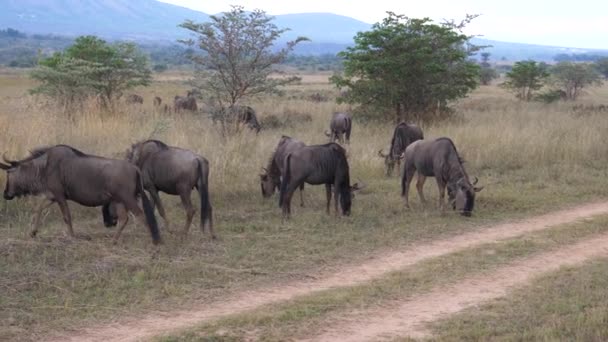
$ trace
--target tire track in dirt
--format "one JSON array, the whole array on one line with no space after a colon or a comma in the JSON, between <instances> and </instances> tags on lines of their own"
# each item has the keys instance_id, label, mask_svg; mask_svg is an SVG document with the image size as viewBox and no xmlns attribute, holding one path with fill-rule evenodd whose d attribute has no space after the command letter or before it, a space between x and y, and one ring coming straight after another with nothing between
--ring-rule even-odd
<instances>
[{"instance_id":1,"label":"tire track in dirt","mask_svg":"<svg viewBox=\"0 0 608 342\"><path fill-rule=\"evenodd\" d=\"M599 237L583 241L568 247L515 262L508 266L500 268L493 272L469 278L454 285L436 288L427 293L415 296L389 308L385 307L357 313L355 317L346 320L342 319L320 335L309 340L327 342L331 341L350 342L390 339L398 336L421 337L428 337L429 333L425 330L424 323L431 322L469 307L506 295L511 288L527 283L533 277L546 272L554 271L561 267L576 265L596 257L608 256L608 234L604 234Z\"/></svg>"},{"instance_id":2,"label":"tire track in dirt","mask_svg":"<svg viewBox=\"0 0 608 342\"><path fill-rule=\"evenodd\" d=\"M114 323L86 328L72 334L66 333L47 337L48 341L137 341L158 335L191 327L201 323L232 314L240 313L265 305L288 300L304 295L333 288L352 286L366 282L392 272L431 258L455 252L481 244L515 237L527 233L542 230L556 225L565 224L596 215L608 213L608 202L596 202L554 212L515 222L480 228L475 231L440 240L432 241L419 246L410 246L401 251L385 253L357 265L346 266L331 274L313 280L243 292L221 302L211 303L201 303L188 310L181 310L152 312L143 317L126 317L118 320Z\"/></svg>"}]
</instances>

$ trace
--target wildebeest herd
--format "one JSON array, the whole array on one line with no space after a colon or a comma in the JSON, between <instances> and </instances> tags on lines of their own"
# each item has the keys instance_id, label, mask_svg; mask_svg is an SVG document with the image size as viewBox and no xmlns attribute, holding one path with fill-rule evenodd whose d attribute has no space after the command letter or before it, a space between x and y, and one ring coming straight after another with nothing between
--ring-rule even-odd
<instances>
[{"instance_id":1,"label":"wildebeest herd","mask_svg":"<svg viewBox=\"0 0 608 342\"><path fill-rule=\"evenodd\" d=\"M0 168L7 172L4 200L29 195L42 195L44 199L36 210L30 235L36 237L42 212L55 202L59 206L70 237L75 237L67 200L89 207L102 206L103 223L108 227L118 225L113 241L117 242L128 221L130 212L149 229L154 245L162 241L154 212L156 207L168 232L170 225L158 192L179 196L186 212L186 222L182 232L186 236L196 211L190 199L191 192L194 188L199 192L201 230L207 227L212 238L216 237L213 227L213 215L209 185L210 164L204 157L192 151L168 145L158 140L144 140L130 146L124 160L101 157L87 154L67 145L36 148L23 160L11 160L4 156ZM348 157L345 148L336 142L350 143L352 124L351 116L346 113L334 113L330 121L329 142L321 145L309 145L288 136L282 136L259 179L263 198L271 197L275 191L279 191L279 203L284 220L291 216L291 200L295 190L300 189L300 205L304 206L303 184L325 185L327 198L326 210L329 215L332 195L336 214L350 215L354 193L363 188L362 184L351 184ZM394 129L388 153L377 152L384 160L387 176L391 175L395 165L404 164L401 180L401 192L405 206L409 208L408 194L411 181L417 176L416 186L421 202L427 202L422 191L426 177L435 177L439 190L439 207L445 211L445 192L447 188L449 206L465 216L470 216L474 208L475 196L483 187L476 187L477 179L472 183L463 166L463 161L451 139L445 137L431 140L424 140L423 132L418 126L401 122ZM256 114L245 105L242 109L244 118ZM155 105L162 104L159 98L154 100ZM195 96L189 93L186 99Z\"/></svg>"}]
</instances>

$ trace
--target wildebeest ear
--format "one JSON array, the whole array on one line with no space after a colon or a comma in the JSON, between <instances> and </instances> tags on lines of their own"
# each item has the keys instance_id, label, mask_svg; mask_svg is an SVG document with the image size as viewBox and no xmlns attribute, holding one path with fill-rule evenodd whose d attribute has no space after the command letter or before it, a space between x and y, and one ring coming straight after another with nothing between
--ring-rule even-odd
<instances>
[{"instance_id":1,"label":"wildebeest ear","mask_svg":"<svg viewBox=\"0 0 608 342\"><path fill-rule=\"evenodd\" d=\"M383 154L383 150L382 149L378 151L378 153L379 157L384 158L388 157L390 155L386 154Z\"/></svg>"},{"instance_id":2,"label":"wildebeest ear","mask_svg":"<svg viewBox=\"0 0 608 342\"><path fill-rule=\"evenodd\" d=\"M266 174L260 174L259 177L260 175L260 179L264 181L268 179L268 175Z\"/></svg>"},{"instance_id":3,"label":"wildebeest ear","mask_svg":"<svg viewBox=\"0 0 608 342\"><path fill-rule=\"evenodd\" d=\"M475 187L473 188L475 192L481 192L479 191L483 190L484 186L480 186L482 187Z\"/></svg>"},{"instance_id":4,"label":"wildebeest ear","mask_svg":"<svg viewBox=\"0 0 608 342\"><path fill-rule=\"evenodd\" d=\"M12 168L12 166L1 163L0 164L0 169L4 170L8 170Z\"/></svg>"}]
</instances>

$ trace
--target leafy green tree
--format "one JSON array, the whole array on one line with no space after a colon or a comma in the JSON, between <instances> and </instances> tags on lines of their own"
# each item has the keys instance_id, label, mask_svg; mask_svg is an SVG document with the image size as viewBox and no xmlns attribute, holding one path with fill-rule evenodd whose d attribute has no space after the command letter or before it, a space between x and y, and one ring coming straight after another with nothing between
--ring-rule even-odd
<instances>
[{"instance_id":1,"label":"leafy green tree","mask_svg":"<svg viewBox=\"0 0 608 342\"><path fill-rule=\"evenodd\" d=\"M481 68L480 73L480 81L482 85L489 85L492 80L497 78L498 74L494 68L493 69L489 62L489 58L491 54L488 52L484 52L480 54L482 59L480 64Z\"/></svg>"},{"instance_id":2,"label":"leafy green tree","mask_svg":"<svg viewBox=\"0 0 608 342\"><path fill-rule=\"evenodd\" d=\"M605 58L601 58L596 61L596 67L599 72L606 78L608 79L608 57L603 57Z\"/></svg>"},{"instance_id":3,"label":"leafy green tree","mask_svg":"<svg viewBox=\"0 0 608 342\"><path fill-rule=\"evenodd\" d=\"M584 87L597 86L602 83L600 74L593 64L585 63L560 62L551 68L552 80L555 85L564 91L567 99L570 100L576 100L581 93Z\"/></svg>"},{"instance_id":4,"label":"leafy green tree","mask_svg":"<svg viewBox=\"0 0 608 342\"><path fill-rule=\"evenodd\" d=\"M280 29L272 23L273 17L267 16L264 11L258 10L246 13L241 6L233 6L231 10L216 16L210 16L210 21L203 23L185 22L180 26L197 35L195 40L181 41L189 46L198 47L202 53L191 55L196 67L193 85L209 96L212 102L219 107L217 118L222 122L223 133L238 131L238 127L234 130L228 128L226 123L238 123L236 119L237 111L233 110L242 100L262 94L277 93L280 86L297 81L298 77L269 77L274 71L273 66L283 62L297 44L308 39L302 37L287 43L282 49L276 50L276 40L289 29Z\"/></svg>"},{"instance_id":5,"label":"leafy green tree","mask_svg":"<svg viewBox=\"0 0 608 342\"><path fill-rule=\"evenodd\" d=\"M522 100L529 101L533 98L534 92L542 88L546 80L549 76L549 74L544 66L534 61L519 61L521 62L516 62L510 71L506 73L507 80L501 85L515 93L516 97Z\"/></svg>"},{"instance_id":6,"label":"leafy green tree","mask_svg":"<svg viewBox=\"0 0 608 342\"><path fill-rule=\"evenodd\" d=\"M359 110L368 113L387 114L396 121L405 119L432 120L439 114L449 113L448 103L453 100L464 97L477 86L479 74L479 66L468 58L480 48L469 43L470 37L461 33L461 29L476 16L467 16L466 20L459 24L451 22L435 24L428 18L416 19L388 12L388 17L381 22L374 24L370 31L360 32L354 37L354 45L338 55L344 59L344 74L332 76L331 80L338 87L348 89L341 101L360 105Z\"/></svg>"},{"instance_id":7,"label":"leafy green tree","mask_svg":"<svg viewBox=\"0 0 608 342\"><path fill-rule=\"evenodd\" d=\"M54 99L67 111L73 111L77 105L87 98L96 96L105 109L112 109L115 102L123 95L124 91L137 86L147 86L151 80L151 73L145 56L139 52L135 45L131 43L124 43L110 44L94 36L82 36L76 39L75 43L63 52L56 53L52 56L39 61L39 66L31 73L31 77L41 83L31 93L46 95Z\"/></svg>"}]
</instances>

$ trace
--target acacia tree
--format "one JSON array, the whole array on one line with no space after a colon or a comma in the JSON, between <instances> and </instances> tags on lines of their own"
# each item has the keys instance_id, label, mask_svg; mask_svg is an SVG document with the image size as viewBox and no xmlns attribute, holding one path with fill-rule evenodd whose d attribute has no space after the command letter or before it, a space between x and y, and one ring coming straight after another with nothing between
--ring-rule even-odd
<instances>
[{"instance_id":1,"label":"acacia tree","mask_svg":"<svg viewBox=\"0 0 608 342\"><path fill-rule=\"evenodd\" d=\"M137 86L147 86L151 80L151 72L148 66L147 57L140 53L135 45L131 43L110 44L94 36L82 36L76 39L75 43L64 51L56 53L52 56L39 61L39 66L31 73L31 77L41 84L30 91L33 93L46 95L54 99L63 107L66 112L70 113L88 97L97 97L104 109L112 109L115 101L121 97L124 91Z\"/></svg>"},{"instance_id":2,"label":"acacia tree","mask_svg":"<svg viewBox=\"0 0 608 342\"><path fill-rule=\"evenodd\" d=\"M602 82L600 74L592 64L584 63L561 62L551 68L551 72L554 84L565 92L566 99L573 101L577 99L584 87L601 85Z\"/></svg>"},{"instance_id":3,"label":"acacia tree","mask_svg":"<svg viewBox=\"0 0 608 342\"><path fill-rule=\"evenodd\" d=\"M507 80L500 85L515 93L516 97L525 101L529 101L533 98L534 92L542 88L549 75L544 64L538 64L534 61L521 61L515 63L511 71L507 72L506 75Z\"/></svg>"},{"instance_id":4,"label":"acacia tree","mask_svg":"<svg viewBox=\"0 0 608 342\"><path fill-rule=\"evenodd\" d=\"M201 54L193 54L191 57L196 66L194 85L210 97L211 101L219 107L217 118L222 122L222 133L238 132L237 112L236 107L244 99L254 97L261 94L277 93L280 86L297 81L298 77L269 77L273 70L272 66L283 62L296 45L307 38L301 37L289 42L282 49L274 50L275 42L287 29L280 29L272 23L273 18L268 16L261 9L246 13L241 6L233 6L231 10L218 16L210 16L210 22L196 23L189 20L179 25L195 34L196 38L181 42L191 46L196 46L201 50ZM231 129L227 123L235 123L235 129Z\"/></svg>"},{"instance_id":5,"label":"acacia tree","mask_svg":"<svg viewBox=\"0 0 608 342\"><path fill-rule=\"evenodd\" d=\"M489 85L492 80L498 77L497 71L493 68L489 62L489 58L491 54L488 52L484 52L480 54L482 59L480 64L481 68L480 73L480 81L482 85Z\"/></svg>"},{"instance_id":6,"label":"acacia tree","mask_svg":"<svg viewBox=\"0 0 608 342\"><path fill-rule=\"evenodd\" d=\"M360 32L354 37L354 45L338 55L344 59L344 74L334 75L331 79L336 86L349 89L340 101L361 105L360 110L384 115L385 112L396 121L406 119L423 120L432 120L439 114L448 112L448 102L463 97L476 87L479 74L479 66L468 58L480 48L469 44L470 37L461 33L461 29L477 16L467 16L466 20L459 24L450 23L434 24L429 18L415 19L387 11L388 15L382 22L374 24L370 31Z\"/></svg>"}]
</instances>

